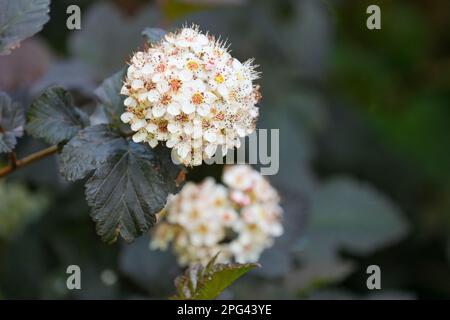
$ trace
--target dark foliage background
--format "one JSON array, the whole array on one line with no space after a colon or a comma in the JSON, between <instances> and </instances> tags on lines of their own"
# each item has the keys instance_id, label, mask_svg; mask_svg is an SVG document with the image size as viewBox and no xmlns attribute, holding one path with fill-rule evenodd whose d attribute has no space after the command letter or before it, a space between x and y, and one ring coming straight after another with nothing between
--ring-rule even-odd
<instances>
[{"instance_id":1,"label":"dark foliage background","mask_svg":"<svg viewBox=\"0 0 450 320\"><path fill-rule=\"evenodd\" d=\"M142 45L141 31L147 26L170 28L193 22L232 43L233 54L242 59L255 57L262 75L263 103L259 128L281 128L280 173L270 178L283 197L286 233L261 259L262 268L242 278L223 294L223 298L400 298L450 298L450 58L450 2L443 0L354 1L346 0L246 0L76 1L52 1L50 19L40 34L26 41L10 55L0 57L0 90L8 92L16 101L28 105L33 97L52 84L62 85L73 93L77 104L96 122L101 122L104 116L95 109L93 92L101 81L121 68L131 53ZM65 299L112 298L165 298L174 293L173 280L180 272L171 253L150 251L148 234L129 245L121 242L111 245L104 244L96 234L85 199L83 182L68 184L60 177L56 158L50 158L19 171L0 181L0 298L61 298ZM372 32L366 28L366 7L377 3L382 9L382 30ZM67 6L74 3L82 8L82 30L70 31L65 28ZM68 291L65 286L67 265L78 264L82 270L82 290ZM383 289L374 293L366 288L366 267L372 264L380 265ZM19 140L18 155L22 156L44 147L43 143L25 137ZM192 171L187 179L200 180L207 175L220 177L221 167L203 166Z\"/></svg>"}]
</instances>

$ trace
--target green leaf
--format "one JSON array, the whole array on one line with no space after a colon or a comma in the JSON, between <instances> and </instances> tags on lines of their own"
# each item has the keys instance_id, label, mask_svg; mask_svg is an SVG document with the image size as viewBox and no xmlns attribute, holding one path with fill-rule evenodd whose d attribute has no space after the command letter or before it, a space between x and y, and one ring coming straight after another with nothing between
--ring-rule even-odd
<instances>
[{"instance_id":1,"label":"green leaf","mask_svg":"<svg viewBox=\"0 0 450 320\"><path fill-rule=\"evenodd\" d=\"M21 41L33 35L41 30L43 26L49 19L48 11L49 11L50 0L0 0L0 6L1 10L0 15L0 54L9 54L11 50L18 46Z\"/></svg>"},{"instance_id":2,"label":"green leaf","mask_svg":"<svg viewBox=\"0 0 450 320\"><path fill-rule=\"evenodd\" d=\"M183 275L176 278L175 283L178 293L177 295L172 297L171 299L180 300L211 300L216 298L228 287L235 281L246 273L259 266L260 265L252 263L246 264L215 264L218 256L217 254L204 268L202 265L195 265L187 269Z\"/></svg>"},{"instance_id":3,"label":"green leaf","mask_svg":"<svg viewBox=\"0 0 450 320\"><path fill-rule=\"evenodd\" d=\"M106 161L116 153L127 149L127 143L117 130L114 130L110 125L104 124L91 126L79 131L63 148L59 158L61 172L68 181L74 181L84 178L90 172Z\"/></svg>"},{"instance_id":4,"label":"green leaf","mask_svg":"<svg viewBox=\"0 0 450 320\"><path fill-rule=\"evenodd\" d=\"M14 148L17 142L17 138L23 136L23 127L25 123L25 116L23 108L18 104L13 102L9 96L6 93L0 92L0 153L6 153L11 152Z\"/></svg>"},{"instance_id":5,"label":"green leaf","mask_svg":"<svg viewBox=\"0 0 450 320\"><path fill-rule=\"evenodd\" d=\"M86 184L86 196L88 203L92 208L92 216L97 225L97 232L105 242L114 242L119 234L128 242L133 241L135 237L147 231L156 221L155 214L164 208L169 193L175 193L178 189L176 180L181 169L171 161L169 152L164 148L160 147L152 150L149 146L142 144L135 144L129 140L127 148L117 150L108 161L99 166Z\"/></svg>"},{"instance_id":6,"label":"green leaf","mask_svg":"<svg viewBox=\"0 0 450 320\"><path fill-rule=\"evenodd\" d=\"M46 142L50 144L56 144L72 138L80 130L88 124L88 118L85 113L75 107L71 95L65 89L58 87L50 87L43 94L34 100L27 113L28 122L26 128L29 134L36 138L41 138Z\"/></svg>"},{"instance_id":7,"label":"green leaf","mask_svg":"<svg viewBox=\"0 0 450 320\"><path fill-rule=\"evenodd\" d=\"M161 40L165 35L167 33L165 30L158 28L145 28L142 32L142 34L147 41L151 44L155 44L161 41Z\"/></svg>"},{"instance_id":8,"label":"green leaf","mask_svg":"<svg viewBox=\"0 0 450 320\"><path fill-rule=\"evenodd\" d=\"M99 100L100 100L101 106L104 110L106 115L111 122L116 123L121 123L120 119L120 115L125 111L124 102L125 96L121 95L120 92L125 74L125 69L120 70L122 71L117 72L113 75L105 80L103 82L96 90L95 93Z\"/></svg>"}]
</instances>

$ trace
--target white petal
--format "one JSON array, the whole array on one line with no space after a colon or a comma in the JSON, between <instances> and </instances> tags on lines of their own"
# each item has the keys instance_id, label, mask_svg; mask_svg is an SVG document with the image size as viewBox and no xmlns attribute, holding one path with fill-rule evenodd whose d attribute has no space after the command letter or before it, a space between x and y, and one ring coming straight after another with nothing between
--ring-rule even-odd
<instances>
[{"instance_id":1,"label":"white petal","mask_svg":"<svg viewBox=\"0 0 450 320\"><path fill-rule=\"evenodd\" d=\"M235 70L241 70L242 68L242 64L239 60L235 59L233 59L232 65Z\"/></svg>"},{"instance_id":2,"label":"white petal","mask_svg":"<svg viewBox=\"0 0 450 320\"><path fill-rule=\"evenodd\" d=\"M177 148L177 154L182 158L180 159L185 159L187 156L190 150L190 148L187 144L183 143L185 144L180 144Z\"/></svg>"},{"instance_id":3,"label":"white petal","mask_svg":"<svg viewBox=\"0 0 450 320\"><path fill-rule=\"evenodd\" d=\"M155 73L152 77L152 81L156 83L157 83L163 79L163 74L161 73Z\"/></svg>"},{"instance_id":4,"label":"white petal","mask_svg":"<svg viewBox=\"0 0 450 320\"><path fill-rule=\"evenodd\" d=\"M208 44L209 40L210 39L206 38L208 37L202 34L200 34L196 37L196 41L199 45L203 46L207 44Z\"/></svg>"},{"instance_id":5,"label":"white petal","mask_svg":"<svg viewBox=\"0 0 450 320\"><path fill-rule=\"evenodd\" d=\"M132 107L133 108L137 106L137 101L132 97L127 97L124 101L124 105L128 107Z\"/></svg>"},{"instance_id":6,"label":"white petal","mask_svg":"<svg viewBox=\"0 0 450 320\"><path fill-rule=\"evenodd\" d=\"M166 146L169 148L173 148L179 141L179 140L175 138L176 139L171 139L166 142Z\"/></svg>"},{"instance_id":7,"label":"white petal","mask_svg":"<svg viewBox=\"0 0 450 320\"><path fill-rule=\"evenodd\" d=\"M177 42L177 45L180 47L184 48L188 48L191 44L189 41L183 40L181 40Z\"/></svg>"},{"instance_id":8,"label":"white petal","mask_svg":"<svg viewBox=\"0 0 450 320\"><path fill-rule=\"evenodd\" d=\"M195 106L193 104L189 103L184 103L182 107L182 111L187 114L190 114L195 111Z\"/></svg>"},{"instance_id":9,"label":"white petal","mask_svg":"<svg viewBox=\"0 0 450 320\"><path fill-rule=\"evenodd\" d=\"M125 85L123 85L121 89L120 94L124 95L128 95L129 93L129 91Z\"/></svg>"},{"instance_id":10,"label":"white petal","mask_svg":"<svg viewBox=\"0 0 450 320\"><path fill-rule=\"evenodd\" d=\"M153 148L157 146L158 142L158 141L157 139L153 139L149 141L148 144Z\"/></svg>"},{"instance_id":11,"label":"white petal","mask_svg":"<svg viewBox=\"0 0 450 320\"><path fill-rule=\"evenodd\" d=\"M156 86L157 90L161 93L164 93L168 91L170 87L169 86L168 82L164 80L164 81L157 82Z\"/></svg>"},{"instance_id":12,"label":"white petal","mask_svg":"<svg viewBox=\"0 0 450 320\"><path fill-rule=\"evenodd\" d=\"M213 144L209 144L205 147L205 151L204 149L206 155L210 158L214 155L217 149L217 145Z\"/></svg>"},{"instance_id":13,"label":"white petal","mask_svg":"<svg viewBox=\"0 0 450 320\"><path fill-rule=\"evenodd\" d=\"M236 127L236 131L239 137L244 137L246 136L246 132L245 128L241 127Z\"/></svg>"},{"instance_id":14,"label":"white petal","mask_svg":"<svg viewBox=\"0 0 450 320\"><path fill-rule=\"evenodd\" d=\"M199 155L195 155L192 163L193 166L197 166L202 165L203 161L203 156L202 158L201 154Z\"/></svg>"},{"instance_id":15,"label":"white petal","mask_svg":"<svg viewBox=\"0 0 450 320\"><path fill-rule=\"evenodd\" d=\"M143 102L147 100L147 97L148 93L146 92L142 92L144 93L140 93L138 96L138 100L141 102Z\"/></svg>"},{"instance_id":16,"label":"white petal","mask_svg":"<svg viewBox=\"0 0 450 320\"><path fill-rule=\"evenodd\" d=\"M192 143L192 146L197 149L202 147L203 145L203 139L194 139Z\"/></svg>"},{"instance_id":17,"label":"white petal","mask_svg":"<svg viewBox=\"0 0 450 320\"><path fill-rule=\"evenodd\" d=\"M203 130L201 126L195 126L193 132L192 136L194 139L201 138L203 134Z\"/></svg>"},{"instance_id":18,"label":"white petal","mask_svg":"<svg viewBox=\"0 0 450 320\"><path fill-rule=\"evenodd\" d=\"M122 114L121 117L120 116L122 122L127 123L128 123L133 119L134 115L134 114L130 112L126 112Z\"/></svg>"},{"instance_id":19,"label":"white petal","mask_svg":"<svg viewBox=\"0 0 450 320\"><path fill-rule=\"evenodd\" d=\"M227 87L224 85L220 85L217 90L220 95L225 98L228 97L229 92Z\"/></svg>"},{"instance_id":20,"label":"white petal","mask_svg":"<svg viewBox=\"0 0 450 320\"><path fill-rule=\"evenodd\" d=\"M146 63L142 69L142 73L145 75L149 75L153 73L154 71L153 65L149 63Z\"/></svg>"},{"instance_id":21,"label":"white petal","mask_svg":"<svg viewBox=\"0 0 450 320\"><path fill-rule=\"evenodd\" d=\"M156 90L153 90L149 91L147 95L147 99L151 102L155 102L159 100L160 95L158 91Z\"/></svg>"},{"instance_id":22,"label":"white petal","mask_svg":"<svg viewBox=\"0 0 450 320\"><path fill-rule=\"evenodd\" d=\"M165 35L165 40L166 38L167 42L171 43L175 43L176 40L173 34L169 33Z\"/></svg>"},{"instance_id":23,"label":"white petal","mask_svg":"<svg viewBox=\"0 0 450 320\"><path fill-rule=\"evenodd\" d=\"M165 113L165 107L160 105L157 105L152 108L152 112L153 116L157 118L162 117Z\"/></svg>"},{"instance_id":24,"label":"white petal","mask_svg":"<svg viewBox=\"0 0 450 320\"><path fill-rule=\"evenodd\" d=\"M180 131L181 130L181 126L177 123L171 122L169 122L167 126L168 131L171 133L176 133Z\"/></svg>"},{"instance_id":25,"label":"white petal","mask_svg":"<svg viewBox=\"0 0 450 320\"><path fill-rule=\"evenodd\" d=\"M136 69L133 65L130 65L127 71L127 76L128 78L132 78Z\"/></svg>"},{"instance_id":26,"label":"white petal","mask_svg":"<svg viewBox=\"0 0 450 320\"><path fill-rule=\"evenodd\" d=\"M196 90L196 91L203 92L205 91L205 84L202 80L198 79L195 80L190 82L189 83L190 87Z\"/></svg>"},{"instance_id":27,"label":"white petal","mask_svg":"<svg viewBox=\"0 0 450 320\"><path fill-rule=\"evenodd\" d=\"M168 61L168 65L171 66L173 66L179 69L182 69L184 66L184 61L178 56L174 56L176 57L169 57Z\"/></svg>"},{"instance_id":28,"label":"white petal","mask_svg":"<svg viewBox=\"0 0 450 320\"><path fill-rule=\"evenodd\" d=\"M147 136L148 135L144 132L139 132L135 134L134 134L132 138L132 140L136 143L138 143L144 141Z\"/></svg>"},{"instance_id":29,"label":"white petal","mask_svg":"<svg viewBox=\"0 0 450 320\"><path fill-rule=\"evenodd\" d=\"M201 116L207 116L210 112L210 106L209 106L205 104L202 105L197 107L197 113Z\"/></svg>"},{"instance_id":30,"label":"white petal","mask_svg":"<svg viewBox=\"0 0 450 320\"><path fill-rule=\"evenodd\" d=\"M172 102L167 108L167 112L172 115L175 116L180 114L180 105L178 103L174 102Z\"/></svg>"},{"instance_id":31,"label":"white petal","mask_svg":"<svg viewBox=\"0 0 450 320\"><path fill-rule=\"evenodd\" d=\"M133 131L137 131L145 127L147 123L146 121L142 119L139 119L135 121L131 124L131 128Z\"/></svg>"},{"instance_id":32,"label":"white petal","mask_svg":"<svg viewBox=\"0 0 450 320\"><path fill-rule=\"evenodd\" d=\"M146 127L147 132L151 133L155 133L158 127L155 123L149 123Z\"/></svg>"},{"instance_id":33,"label":"white petal","mask_svg":"<svg viewBox=\"0 0 450 320\"><path fill-rule=\"evenodd\" d=\"M132 81L131 86L134 90L137 90L143 88L144 84L144 82L143 81L139 79L136 79Z\"/></svg>"},{"instance_id":34,"label":"white petal","mask_svg":"<svg viewBox=\"0 0 450 320\"><path fill-rule=\"evenodd\" d=\"M215 142L217 138L217 134L216 134L215 130L209 129L204 132L203 137L209 142Z\"/></svg>"},{"instance_id":35,"label":"white petal","mask_svg":"<svg viewBox=\"0 0 450 320\"><path fill-rule=\"evenodd\" d=\"M205 102L209 104L214 102L217 98L217 96L211 92L207 91L204 94L204 98Z\"/></svg>"},{"instance_id":36,"label":"white petal","mask_svg":"<svg viewBox=\"0 0 450 320\"><path fill-rule=\"evenodd\" d=\"M193 133L194 129L194 128L191 123L190 125L189 123L185 125L184 126L184 130L185 134L190 135Z\"/></svg>"},{"instance_id":37,"label":"white petal","mask_svg":"<svg viewBox=\"0 0 450 320\"><path fill-rule=\"evenodd\" d=\"M179 80L184 81L191 81L193 77L193 76L192 72L191 72L187 70L181 70L183 71L179 72L178 77L179 75Z\"/></svg>"}]
</instances>

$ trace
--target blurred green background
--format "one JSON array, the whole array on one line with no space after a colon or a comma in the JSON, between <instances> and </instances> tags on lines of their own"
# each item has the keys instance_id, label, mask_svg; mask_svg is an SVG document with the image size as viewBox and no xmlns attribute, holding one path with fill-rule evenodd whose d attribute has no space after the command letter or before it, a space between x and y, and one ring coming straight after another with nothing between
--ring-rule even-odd
<instances>
[{"instance_id":1,"label":"blurred green background","mask_svg":"<svg viewBox=\"0 0 450 320\"><path fill-rule=\"evenodd\" d=\"M450 2L435 0L356 1L346 0L227 0L93 1L53 0L51 7L51 19L40 34L26 41L12 55L0 57L0 90L6 91L22 104L28 104L34 96L51 84L60 84L71 90L93 121L102 121L95 107L93 91L100 81L121 68L131 53L142 45L141 31L146 27L176 28L186 23L197 23L201 28L228 40L235 56L242 60L253 57L260 66L263 98L258 128L280 128L280 173L270 178L282 195L286 233L261 258L262 268L244 277L223 294L223 298L292 299L415 299L450 299ZM170 252L155 252L148 249L149 236L143 236L134 243L103 244L97 235L85 201L82 183L68 184L59 176L56 158L50 158L17 172L0 182L0 298L116 299L165 298L174 292L173 279L181 272ZM82 9L82 30L66 30L66 7L77 3ZM82 272L82 290L66 290L66 267L72 264L80 265ZM366 286L366 268L373 264L380 266L382 290L369 291ZM366 9L371 3L381 6L382 30L368 30ZM200 180L207 175L220 177L221 167L203 166L192 171L187 179ZM19 140L18 153L21 157L45 146L26 137Z\"/></svg>"}]
</instances>

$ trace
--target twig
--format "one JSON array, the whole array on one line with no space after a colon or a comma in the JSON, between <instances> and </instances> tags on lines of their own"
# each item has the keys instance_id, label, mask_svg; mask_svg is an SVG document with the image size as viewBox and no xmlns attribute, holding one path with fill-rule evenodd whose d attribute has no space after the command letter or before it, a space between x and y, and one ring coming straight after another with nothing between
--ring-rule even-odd
<instances>
[{"instance_id":1,"label":"twig","mask_svg":"<svg viewBox=\"0 0 450 320\"><path fill-rule=\"evenodd\" d=\"M30 155L22 159L17 160L16 158L14 162L13 161L7 166L0 168L0 178L5 176L15 171L16 170L24 167L35 162L47 157L58 152L59 148L59 145L55 145L48 148L41 150ZM15 159L15 155L14 153L14 157Z\"/></svg>"},{"instance_id":2,"label":"twig","mask_svg":"<svg viewBox=\"0 0 450 320\"><path fill-rule=\"evenodd\" d=\"M17 157L15 152L13 151L9 153L9 155L10 165L14 168L18 167L17 166Z\"/></svg>"}]
</instances>

